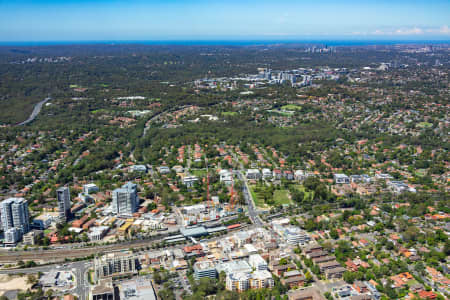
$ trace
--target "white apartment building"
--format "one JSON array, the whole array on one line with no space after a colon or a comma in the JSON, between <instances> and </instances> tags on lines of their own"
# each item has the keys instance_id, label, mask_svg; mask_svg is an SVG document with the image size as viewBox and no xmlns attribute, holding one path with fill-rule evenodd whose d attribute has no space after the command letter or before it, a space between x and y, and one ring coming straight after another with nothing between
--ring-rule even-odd
<instances>
[{"instance_id":1,"label":"white apartment building","mask_svg":"<svg viewBox=\"0 0 450 300\"><path fill-rule=\"evenodd\" d=\"M70 195L70 191L68 187L62 187L58 189L57 190L57 197L59 216L59 221L63 223L67 222L71 215L71 206Z\"/></svg>"},{"instance_id":2,"label":"white apartment building","mask_svg":"<svg viewBox=\"0 0 450 300\"><path fill-rule=\"evenodd\" d=\"M5 233L5 243L14 244L21 240L22 236L28 232L30 228L29 220L28 203L24 198L10 198L5 200L0 203L1 211L1 217L2 227Z\"/></svg>"},{"instance_id":3,"label":"white apartment building","mask_svg":"<svg viewBox=\"0 0 450 300\"><path fill-rule=\"evenodd\" d=\"M115 275L132 274L137 272L139 264L137 256L129 252L124 253L110 253L106 255L99 257L94 258L94 270L95 280L97 280L108 277L111 277Z\"/></svg>"},{"instance_id":4,"label":"white apartment building","mask_svg":"<svg viewBox=\"0 0 450 300\"><path fill-rule=\"evenodd\" d=\"M253 254L249 256L249 262L250 266L254 268L256 270L267 270L268 266L266 261L258 254Z\"/></svg>"},{"instance_id":5,"label":"white apartment building","mask_svg":"<svg viewBox=\"0 0 450 300\"><path fill-rule=\"evenodd\" d=\"M139 199L137 193L137 185L129 182L120 188L113 190L112 197L112 211L118 215L127 216L131 216L135 211L136 213L139 203Z\"/></svg>"}]
</instances>

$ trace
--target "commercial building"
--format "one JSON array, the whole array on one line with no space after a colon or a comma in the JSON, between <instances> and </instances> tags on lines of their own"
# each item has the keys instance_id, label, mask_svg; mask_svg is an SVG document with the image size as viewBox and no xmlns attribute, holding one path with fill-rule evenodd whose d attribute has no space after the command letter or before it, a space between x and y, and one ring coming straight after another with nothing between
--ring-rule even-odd
<instances>
[{"instance_id":1,"label":"commercial building","mask_svg":"<svg viewBox=\"0 0 450 300\"><path fill-rule=\"evenodd\" d=\"M287 226L285 227L279 224L273 224L274 229L279 235L285 239L288 244L292 245L305 244L309 242L310 241L310 237L307 233L307 232L297 227L291 226Z\"/></svg>"},{"instance_id":2,"label":"commercial building","mask_svg":"<svg viewBox=\"0 0 450 300\"><path fill-rule=\"evenodd\" d=\"M95 184L89 183L91 184L87 184L83 185L83 194L90 195L88 194L94 193L99 191L99 189Z\"/></svg>"},{"instance_id":3,"label":"commercial building","mask_svg":"<svg viewBox=\"0 0 450 300\"><path fill-rule=\"evenodd\" d=\"M289 291L288 294L288 299L291 300L326 300L326 298L322 296L320 292L317 288L313 287L307 287L309 288L298 289Z\"/></svg>"},{"instance_id":4,"label":"commercial building","mask_svg":"<svg viewBox=\"0 0 450 300\"><path fill-rule=\"evenodd\" d=\"M125 216L131 216L135 211L136 213L139 203L137 192L137 185L130 182L127 183L120 188L113 190L112 195L112 211L118 215Z\"/></svg>"},{"instance_id":5,"label":"commercial building","mask_svg":"<svg viewBox=\"0 0 450 300\"><path fill-rule=\"evenodd\" d=\"M59 216L59 221L63 223L67 222L70 218L71 216L71 206L70 195L70 191L68 187L62 187L57 189L57 197Z\"/></svg>"},{"instance_id":6,"label":"commercial building","mask_svg":"<svg viewBox=\"0 0 450 300\"><path fill-rule=\"evenodd\" d=\"M120 300L157 300L156 295L150 278L144 277L138 277L131 280L121 282L119 286L120 292Z\"/></svg>"},{"instance_id":7,"label":"commercial building","mask_svg":"<svg viewBox=\"0 0 450 300\"><path fill-rule=\"evenodd\" d=\"M18 230L20 236L19 241L23 234L28 232L30 228L29 221L28 202L23 198L10 198L1 202L1 218L3 230L6 232L11 229L14 228Z\"/></svg>"},{"instance_id":8,"label":"commercial building","mask_svg":"<svg viewBox=\"0 0 450 300\"><path fill-rule=\"evenodd\" d=\"M249 256L249 262L250 266L254 268L256 270L267 270L268 266L266 261L258 254L254 254Z\"/></svg>"},{"instance_id":9,"label":"commercial building","mask_svg":"<svg viewBox=\"0 0 450 300\"><path fill-rule=\"evenodd\" d=\"M4 243L13 245L20 241L20 240L22 237L22 232L17 228L14 227L7 229L4 234Z\"/></svg>"},{"instance_id":10,"label":"commercial building","mask_svg":"<svg viewBox=\"0 0 450 300\"><path fill-rule=\"evenodd\" d=\"M96 257L94 261L95 279L98 280L104 278L111 277L117 275L132 274L137 273L139 265L138 257L130 252L123 253L110 253L106 255L100 257Z\"/></svg>"},{"instance_id":11,"label":"commercial building","mask_svg":"<svg viewBox=\"0 0 450 300\"><path fill-rule=\"evenodd\" d=\"M194 227L184 228L180 228L180 233L185 237L197 237L201 236L208 235L208 233L204 226L195 226Z\"/></svg>"},{"instance_id":12,"label":"commercial building","mask_svg":"<svg viewBox=\"0 0 450 300\"><path fill-rule=\"evenodd\" d=\"M23 243L27 245L34 245L36 241L37 237L38 237L43 235L43 232L39 230L33 230L23 235Z\"/></svg>"},{"instance_id":13,"label":"commercial building","mask_svg":"<svg viewBox=\"0 0 450 300\"><path fill-rule=\"evenodd\" d=\"M252 268L245 260L235 260L227 262L221 263L216 266L217 273L224 272L228 275L228 274L245 273L251 273L253 269Z\"/></svg>"},{"instance_id":14,"label":"commercial building","mask_svg":"<svg viewBox=\"0 0 450 300\"><path fill-rule=\"evenodd\" d=\"M102 240L103 238L109 230L109 227L107 226L94 226L96 227L92 227L91 230L88 234L89 240L94 242Z\"/></svg>"},{"instance_id":15,"label":"commercial building","mask_svg":"<svg viewBox=\"0 0 450 300\"><path fill-rule=\"evenodd\" d=\"M36 229L43 230L47 229L56 218L53 216L49 214L42 214L33 219L32 226L32 227Z\"/></svg>"},{"instance_id":16,"label":"commercial building","mask_svg":"<svg viewBox=\"0 0 450 300\"><path fill-rule=\"evenodd\" d=\"M113 285L111 277L107 279L104 279L100 281L100 283L93 288L91 290L89 299L92 300L114 300L119 299L118 291L117 287Z\"/></svg>"},{"instance_id":17,"label":"commercial building","mask_svg":"<svg viewBox=\"0 0 450 300\"><path fill-rule=\"evenodd\" d=\"M194 271L194 277L197 281L198 280L205 277L212 278L216 278L216 270L214 264L210 261L200 261L195 263L193 267Z\"/></svg>"}]
</instances>

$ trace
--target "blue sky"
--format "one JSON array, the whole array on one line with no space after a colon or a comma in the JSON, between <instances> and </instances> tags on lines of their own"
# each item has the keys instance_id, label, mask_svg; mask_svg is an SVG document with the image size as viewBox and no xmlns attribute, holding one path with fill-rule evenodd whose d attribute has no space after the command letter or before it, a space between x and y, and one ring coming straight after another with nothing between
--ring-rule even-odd
<instances>
[{"instance_id":1,"label":"blue sky","mask_svg":"<svg viewBox=\"0 0 450 300\"><path fill-rule=\"evenodd\" d=\"M155 1L149 0L129 0L125 1L113 0L65 0L56 1L46 0L16 0L8 1L0 0L0 41L48 41L81 40L122 40L227 39L400 39L429 39L450 40L450 0L380 0L376 1L360 0L341 0L337 1L323 0L282 0L236 1L194 0L190 1L178 0Z\"/></svg>"}]
</instances>

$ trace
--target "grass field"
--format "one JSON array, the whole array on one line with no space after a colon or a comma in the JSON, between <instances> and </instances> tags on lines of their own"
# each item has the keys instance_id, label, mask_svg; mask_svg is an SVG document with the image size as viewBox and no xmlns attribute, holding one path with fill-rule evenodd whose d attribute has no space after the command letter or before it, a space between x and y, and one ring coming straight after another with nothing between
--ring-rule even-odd
<instances>
[{"instance_id":1,"label":"grass field","mask_svg":"<svg viewBox=\"0 0 450 300\"><path fill-rule=\"evenodd\" d=\"M426 122L419 122L421 123L417 124L418 127L425 128L429 128L433 126L433 124Z\"/></svg>"},{"instance_id":2,"label":"grass field","mask_svg":"<svg viewBox=\"0 0 450 300\"><path fill-rule=\"evenodd\" d=\"M268 110L269 113L274 113L285 116L289 116L294 115L292 114L294 113L290 112L275 110Z\"/></svg>"},{"instance_id":3,"label":"grass field","mask_svg":"<svg viewBox=\"0 0 450 300\"><path fill-rule=\"evenodd\" d=\"M422 177L426 175L427 171L426 169L416 169L415 172L415 174Z\"/></svg>"},{"instance_id":4,"label":"grass field","mask_svg":"<svg viewBox=\"0 0 450 300\"><path fill-rule=\"evenodd\" d=\"M313 200L314 196L314 191L308 192L306 191L304 186L302 185L295 185L295 188L299 190L300 191L304 192L305 196L305 199L309 200Z\"/></svg>"},{"instance_id":5,"label":"grass field","mask_svg":"<svg viewBox=\"0 0 450 300\"><path fill-rule=\"evenodd\" d=\"M290 104L286 105L285 105L280 108L283 110L301 110L302 107L298 105Z\"/></svg>"},{"instance_id":6,"label":"grass field","mask_svg":"<svg viewBox=\"0 0 450 300\"><path fill-rule=\"evenodd\" d=\"M414 285L418 284L418 281L414 279L410 280L407 282L408 287L409 286L410 287Z\"/></svg>"},{"instance_id":7,"label":"grass field","mask_svg":"<svg viewBox=\"0 0 450 300\"><path fill-rule=\"evenodd\" d=\"M93 114L98 114L105 113L109 112L105 109L97 109L99 110L94 110L90 112Z\"/></svg>"},{"instance_id":8,"label":"grass field","mask_svg":"<svg viewBox=\"0 0 450 300\"><path fill-rule=\"evenodd\" d=\"M291 204L292 202L290 198L289 197L289 191L287 190L275 190L274 193L274 200L276 204Z\"/></svg>"},{"instance_id":9,"label":"grass field","mask_svg":"<svg viewBox=\"0 0 450 300\"><path fill-rule=\"evenodd\" d=\"M206 170L192 170L192 175L194 175L198 177L205 177L206 175ZM211 170L210 173L211 175Z\"/></svg>"},{"instance_id":10,"label":"grass field","mask_svg":"<svg viewBox=\"0 0 450 300\"><path fill-rule=\"evenodd\" d=\"M274 193L274 199L275 205L291 204L292 202L290 198L289 197L289 191L287 190L275 190ZM267 208L271 205L266 204L263 197L263 193L261 193L255 192L255 186L251 184L250 188L250 192L254 200L256 206L262 208Z\"/></svg>"},{"instance_id":11,"label":"grass field","mask_svg":"<svg viewBox=\"0 0 450 300\"><path fill-rule=\"evenodd\" d=\"M233 116L237 115L237 112L222 112L222 115L227 116Z\"/></svg>"},{"instance_id":12,"label":"grass field","mask_svg":"<svg viewBox=\"0 0 450 300\"><path fill-rule=\"evenodd\" d=\"M249 185L250 191L251 194L256 206L262 208L268 207L267 206L264 202L264 200L259 194L254 191L255 186L251 185Z\"/></svg>"}]
</instances>

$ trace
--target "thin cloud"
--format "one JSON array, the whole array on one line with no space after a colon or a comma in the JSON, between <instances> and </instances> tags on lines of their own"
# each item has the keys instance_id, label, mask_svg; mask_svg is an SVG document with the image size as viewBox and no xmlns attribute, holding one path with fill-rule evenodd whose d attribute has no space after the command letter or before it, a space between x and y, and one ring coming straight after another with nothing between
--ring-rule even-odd
<instances>
[{"instance_id":1,"label":"thin cloud","mask_svg":"<svg viewBox=\"0 0 450 300\"><path fill-rule=\"evenodd\" d=\"M442 34L450 34L450 28L446 25L445 25L441 27L439 32Z\"/></svg>"},{"instance_id":2,"label":"thin cloud","mask_svg":"<svg viewBox=\"0 0 450 300\"><path fill-rule=\"evenodd\" d=\"M416 27L406 27L390 29L387 30L377 29L369 33L370 35L387 36L394 35L401 36L406 35L404 36L419 35L435 34L444 35L449 35L450 33L450 28L446 25L445 25L441 27L431 28L423 28L415 26ZM359 33L363 35L367 33Z\"/></svg>"},{"instance_id":3,"label":"thin cloud","mask_svg":"<svg viewBox=\"0 0 450 300\"><path fill-rule=\"evenodd\" d=\"M395 32L396 35L421 35L425 32L420 28L416 27L412 28L406 28L397 29Z\"/></svg>"}]
</instances>

